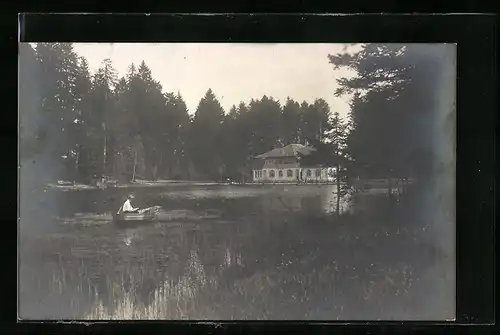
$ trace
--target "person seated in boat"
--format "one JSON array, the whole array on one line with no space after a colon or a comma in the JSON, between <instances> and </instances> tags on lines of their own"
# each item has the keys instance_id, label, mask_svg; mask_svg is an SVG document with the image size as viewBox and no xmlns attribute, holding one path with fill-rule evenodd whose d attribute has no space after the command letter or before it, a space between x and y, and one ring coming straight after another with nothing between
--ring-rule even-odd
<instances>
[{"instance_id":1,"label":"person seated in boat","mask_svg":"<svg viewBox=\"0 0 500 335\"><path fill-rule=\"evenodd\" d=\"M131 204L130 200L135 198L133 194L128 195L128 196L126 200L118 212L118 214L123 213L137 213L139 212L139 208L134 208Z\"/></svg>"}]
</instances>

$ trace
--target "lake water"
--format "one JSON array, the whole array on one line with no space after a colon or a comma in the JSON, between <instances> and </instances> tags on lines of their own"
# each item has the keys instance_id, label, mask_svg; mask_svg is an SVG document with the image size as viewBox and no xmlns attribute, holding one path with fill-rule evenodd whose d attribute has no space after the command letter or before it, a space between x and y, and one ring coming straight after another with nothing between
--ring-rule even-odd
<instances>
[{"instance_id":1,"label":"lake water","mask_svg":"<svg viewBox=\"0 0 500 335\"><path fill-rule=\"evenodd\" d=\"M352 213L339 219L335 215L335 187L326 185L182 186L136 189L134 207L161 206L163 213L160 222L135 228L120 229L111 223L111 211L116 210L130 190L117 189L62 192L58 191L44 191L31 195L32 203L21 211L19 262L19 316L23 319L199 319L235 320L252 319L372 320L377 319L444 319L454 314L454 292L448 288L452 276L449 255L439 253L430 243L424 243L425 224L399 220L400 224L391 223L397 210L387 209L387 215L371 215L372 208L381 208L373 200L355 201L346 199L341 203L343 211Z\"/></svg>"}]
</instances>

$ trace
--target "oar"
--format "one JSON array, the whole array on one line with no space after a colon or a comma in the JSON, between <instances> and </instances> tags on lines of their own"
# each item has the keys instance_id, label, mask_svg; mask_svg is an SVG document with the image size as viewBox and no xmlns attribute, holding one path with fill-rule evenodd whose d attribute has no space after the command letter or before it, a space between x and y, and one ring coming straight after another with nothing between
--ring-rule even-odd
<instances>
[{"instance_id":1,"label":"oar","mask_svg":"<svg viewBox=\"0 0 500 335\"><path fill-rule=\"evenodd\" d=\"M151 206L153 207L149 207L144 209L140 209L139 212L141 214L143 214L147 212L156 212L158 211L160 206Z\"/></svg>"}]
</instances>

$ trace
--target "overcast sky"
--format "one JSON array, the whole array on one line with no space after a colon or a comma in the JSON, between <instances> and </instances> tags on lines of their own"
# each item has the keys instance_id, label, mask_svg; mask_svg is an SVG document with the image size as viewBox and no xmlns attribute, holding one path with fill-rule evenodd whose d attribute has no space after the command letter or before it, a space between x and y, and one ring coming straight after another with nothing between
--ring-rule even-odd
<instances>
[{"instance_id":1,"label":"overcast sky","mask_svg":"<svg viewBox=\"0 0 500 335\"><path fill-rule=\"evenodd\" d=\"M110 58L120 76L125 75L128 67L131 63L139 64L143 59L151 70L154 78L162 84L164 92L180 92L185 100L190 113L194 113L200 100L209 88L213 90L227 113L232 105L242 101L247 103L253 98L261 98L264 94L284 102L288 96L300 102L305 100L311 103L317 98L325 99L332 110L338 110L342 116L346 116L349 108L347 98L336 98L333 94L337 86L336 79L350 74L344 70L334 71L332 66L328 61L327 55L342 52L343 44L258 44L212 43L208 44L186 43L74 43L74 49L78 54L87 58L91 71L95 71L105 58Z\"/></svg>"}]
</instances>

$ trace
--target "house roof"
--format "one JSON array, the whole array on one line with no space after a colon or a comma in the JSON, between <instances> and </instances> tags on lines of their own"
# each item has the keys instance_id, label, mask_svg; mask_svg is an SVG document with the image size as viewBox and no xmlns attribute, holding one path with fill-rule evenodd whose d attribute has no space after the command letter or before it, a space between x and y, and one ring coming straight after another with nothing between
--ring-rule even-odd
<instances>
[{"instance_id":1,"label":"house roof","mask_svg":"<svg viewBox=\"0 0 500 335\"><path fill-rule=\"evenodd\" d=\"M253 159L251 163L252 170L253 169L262 169L264 166L265 161L264 161L260 159Z\"/></svg>"},{"instance_id":2,"label":"house roof","mask_svg":"<svg viewBox=\"0 0 500 335\"><path fill-rule=\"evenodd\" d=\"M270 158L289 157L293 157L298 156L299 153L303 155L308 155L317 150L316 149L299 144L290 144L281 148L277 148L257 156L255 157L261 159Z\"/></svg>"}]
</instances>

